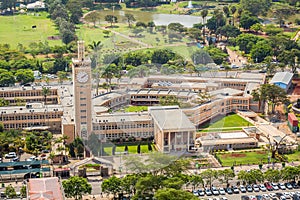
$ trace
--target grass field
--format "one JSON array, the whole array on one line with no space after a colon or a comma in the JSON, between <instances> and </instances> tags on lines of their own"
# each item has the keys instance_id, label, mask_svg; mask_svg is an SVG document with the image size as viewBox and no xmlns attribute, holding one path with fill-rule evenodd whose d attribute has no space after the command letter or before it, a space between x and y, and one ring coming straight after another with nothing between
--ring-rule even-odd
<instances>
[{"instance_id":1,"label":"grass field","mask_svg":"<svg viewBox=\"0 0 300 200\"><path fill-rule=\"evenodd\" d=\"M296 151L295 153L291 154L287 154L285 155L288 159L289 162L296 161L300 161L300 151Z\"/></svg>"},{"instance_id":2,"label":"grass field","mask_svg":"<svg viewBox=\"0 0 300 200\"><path fill-rule=\"evenodd\" d=\"M201 131L207 132L210 131L219 130L217 131L225 130L223 131L230 130L239 130L243 129L241 127L249 126L253 126L253 124L252 124L236 114L232 114L224 117L212 119L211 121L200 126Z\"/></svg>"},{"instance_id":3,"label":"grass field","mask_svg":"<svg viewBox=\"0 0 300 200\"><path fill-rule=\"evenodd\" d=\"M268 163L268 153L269 152L265 151L260 150L262 151L246 152L242 152L224 153L217 153L216 155L221 162L223 166L229 166L238 165L243 164L241 165L250 164L259 164L262 162L266 163L267 161Z\"/></svg>"},{"instance_id":4,"label":"grass field","mask_svg":"<svg viewBox=\"0 0 300 200\"><path fill-rule=\"evenodd\" d=\"M136 112L147 111L148 110L148 106L129 106L125 108L125 112Z\"/></svg>"},{"instance_id":5,"label":"grass field","mask_svg":"<svg viewBox=\"0 0 300 200\"><path fill-rule=\"evenodd\" d=\"M137 154L137 145L128 145L128 153L131 154ZM145 145L141 145L141 153L149 153L148 149L148 145L146 143ZM124 152L125 146L126 145L117 145L116 148L116 152ZM112 155L112 147L105 147L104 150L107 156L108 155ZM153 152L155 149L155 148L153 144L152 145Z\"/></svg>"},{"instance_id":6,"label":"grass field","mask_svg":"<svg viewBox=\"0 0 300 200\"><path fill-rule=\"evenodd\" d=\"M28 47L29 44L33 42L40 42L48 41L50 46L57 45L62 45L61 40L48 40L47 38L51 36L55 36L59 34L58 30L56 28L53 23L47 17L47 12L42 12L38 15L40 16L28 15L2 16L0 16L0 43L3 44L5 43L10 45L11 47L15 48L19 42L23 44L23 45ZM35 24L37 28L32 29Z\"/></svg>"}]
</instances>

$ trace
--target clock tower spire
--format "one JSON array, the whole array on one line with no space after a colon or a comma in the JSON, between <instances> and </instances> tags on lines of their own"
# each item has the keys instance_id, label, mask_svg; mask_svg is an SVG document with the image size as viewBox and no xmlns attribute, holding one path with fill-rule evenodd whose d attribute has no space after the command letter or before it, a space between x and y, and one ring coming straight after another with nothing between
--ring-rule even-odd
<instances>
[{"instance_id":1,"label":"clock tower spire","mask_svg":"<svg viewBox=\"0 0 300 200\"><path fill-rule=\"evenodd\" d=\"M72 58L72 72L74 99L74 111L75 117L74 115L75 127L75 137L79 137L83 139L88 139L88 137L91 133L92 129L92 93L91 70L91 62L90 58L84 56L85 52L84 41L78 41L78 54L77 58Z\"/></svg>"}]
</instances>

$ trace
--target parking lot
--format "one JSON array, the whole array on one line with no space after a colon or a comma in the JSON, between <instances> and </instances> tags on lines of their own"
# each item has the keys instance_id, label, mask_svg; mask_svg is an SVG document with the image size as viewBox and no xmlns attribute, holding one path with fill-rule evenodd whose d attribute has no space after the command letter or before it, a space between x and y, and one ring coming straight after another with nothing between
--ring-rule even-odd
<instances>
[{"instance_id":1,"label":"parking lot","mask_svg":"<svg viewBox=\"0 0 300 200\"><path fill-rule=\"evenodd\" d=\"M194 190L193 192L195 196L199 196L199 199L214 200L270 200L287 200L285 199L294 200L300 200L300 192L299 183L294 183L293 185L288 183L282 184L278 184L274 183L272 184L251 185L243 186L235 186L228 188L222 189L224 188L218 188L212 187L212 189L205 189ZM266 185L269 187L264 187Z\"/></svg>"}]
</instances>

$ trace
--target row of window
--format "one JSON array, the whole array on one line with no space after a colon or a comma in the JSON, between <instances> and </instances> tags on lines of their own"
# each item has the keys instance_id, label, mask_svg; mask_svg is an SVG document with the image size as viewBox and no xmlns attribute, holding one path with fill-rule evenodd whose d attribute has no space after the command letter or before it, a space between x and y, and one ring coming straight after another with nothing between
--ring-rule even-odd
<instances>
[{"instance_id":1,"label":"row of window","mask_svg":"<svg viewBox=\"0 0 300 200\"><path fill-rule=\"evenodd\" d=\"M61 118L62 115L59 113L54 114L53 112L53 114L49 114L41 115L35 113L31 115L17 115L13 116L15 115L7 116L0 116L0 121L7 121L20 120L24 120L41 119L52 119Z\"/></svg>"},{"instance_id":2,"label":"row of window","mask_svg":"<svg viewBox=\"0 0 300 200\"><path fill-rule=\"evenodd\" d=\"M16 93L10 92L4 92L0 93L0 98L7 97L17 97L34 96L41 96L42 98L43 94L41 90L34 91L33 89L33 91L19 92L14 92ZM57 90L50 90L49 94L47 95L49 96L53 95L57 95Z\"/></svg>"},{"instance_id":3,"label":"row of window","mask_svg":"<svg viewBox=\"0 0 300 200\"><path fill-rule=\"evenodd\" d=\"M18 123L14 124L16 123L10 124L4 124L4 128L7 129L19 129L29 127L43 126L47 126L50 124L43 122L39 122L41 123ZM56 124L54 123L50 125L52 126L51 127L55 129L56 128ZM57 126L59 128L61 127L59 123Z\"/></svg>"},{"instance_id":4,"label":"row of window","mask_svg":"<svg viewBox=\"0 0 300 200\"><path fill-rule=\"evenodd\" d=\"M150 128L154 127L154 124L126 124L128 125L124 124L125 125L121 124L119 125L95 125L93 126L93 130L111 130L122 129L126 129L143 128Z\"/></svg>"},{"instance_id":5,"label":"row of window","mask_svg":"<svg viewBox=\"0 0 300 200\"><path fill-rule=\"evenodd\" d=\"M110 134L105 134L105 135L107 139L116 138L122 138L120 137L124 138L133 137L139 138L137 137L148 137L153 136L153 132L136 132L132 133L126 133Z\"/></svg>"}]
</instances>

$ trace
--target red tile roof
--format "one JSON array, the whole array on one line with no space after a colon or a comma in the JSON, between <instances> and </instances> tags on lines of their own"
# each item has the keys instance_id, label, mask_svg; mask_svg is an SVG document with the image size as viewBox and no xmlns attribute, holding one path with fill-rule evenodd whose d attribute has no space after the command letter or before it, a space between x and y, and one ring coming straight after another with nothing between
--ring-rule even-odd
<instances>
[{"instance_id":1,"label":"red tile roof","mask_svg":"<svg viewBox=\"0 0 300 200\"><path fill-rule=\"evenodd\" d=\"M43 178L33 179L29 179L28 185L29 199L32 200L62 200L64 199L62 193L60 183L58 178L56 177L52 177L50 178Z\"/></svg>"}]
</instances>

